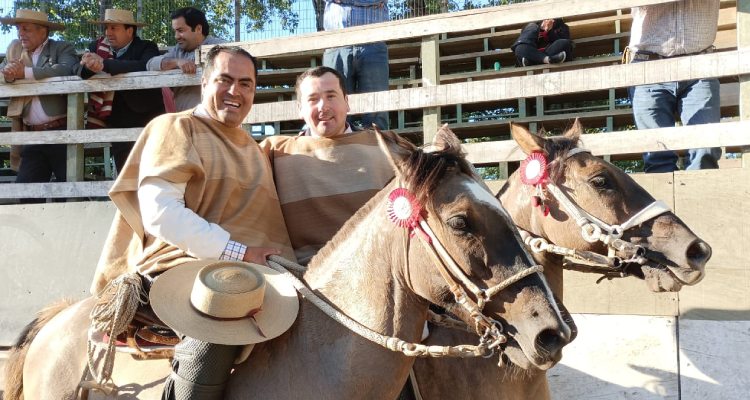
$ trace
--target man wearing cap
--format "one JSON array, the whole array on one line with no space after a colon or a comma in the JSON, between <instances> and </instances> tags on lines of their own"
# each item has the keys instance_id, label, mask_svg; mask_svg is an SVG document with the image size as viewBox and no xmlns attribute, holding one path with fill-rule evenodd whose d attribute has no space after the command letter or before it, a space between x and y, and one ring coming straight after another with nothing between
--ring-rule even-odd
<instances>
[{"instance_id":1,"label":"man wearing cap","mask_svg":"<svg viewBox=\"0 0 750 400\"><path fill-rule=\"evenodd\" d=\"M105 25L105 39L92 42L89 47L89 52L84 54L77 69L77 74L86 80L101 71L113 75L130 72L145 71L148 60L159 55L158 47L154 42L140 39L136 34L136 29L146 24L136 22L131 10L107 9L103 20L91 23ZM107 119L107 125L114 128L122 128L143 127L152 119L165 111L160 88L154 89L127 90L115 92L111 112ZM114 142L112 146L112 153L118 173L121 170L133 144L126 142Z\"/></svg>"},{"instance_id":2,"label":"man wearing cap","mask_svg":"<svg viewBox=\"0 0 750 400\"><path fill-rule=\"evenodd\" d=\"M64 29L63 25L48 21L47 14L33 10L17 9L15 18L0 18L0 23L17 26L18 39L12 42L7 50L5 59L0 65L5 83L12 83L19 80L31 81L58 76L73 75L72 69L78 61L73 46L66 42L49 39L49 31ZM32 96L12 99L8 109L8 117L21 117L25 131L66 130L67 97L63 95ZM45 144L43 145L25 145L21 151L21 160L16 181L20 183L41 182L49 182L53 173L58 181L66 181L66 144ZM43 199L26 199L22 202L43 201Z\"/></svg>"},{"instance_id":3,"label":"man wearing cap","mask_svg":"<svg viewBox=\"0 0 750 400\"><path fill-rule=\"evenodd\" d=\"M110 196L118 210L98 264L92 289L93 294L99 294L108 283L123 273L137 272L150 281L166 270L179 269L186 263L196 260L235 260L264 264L268 255L277 254L294 259L278 200L269 163L255 142L241 126L253 104L256 84L255 58L241 48L216 46L208 52L201 82L202 102L194 109L158 117L148 124L137 140L131 154L110 191ZM211 337L187 337L177 348L173 373L167 383L165 398L221 398L228 375L238 350L235 343L213 344L207 342ZM199 392L207 396L196 397Z\"/></svg>"},{"instance_id":4,"label":"man wearing cap","mask_svg":"<svg viewBox=\"0 0 750 400\"><path fill-rule=\"evenodd\" d=\"M174 69L178 69L187 74L195 74L197 69L195 62L195 52L201 45L211 45L224 43L224 40L209 35L209 25L204 12L192 7L186 7L175 10L170 17L177 44L171 48L163 55L152 58L147 65L148 71L162 71ZM176 111L183 111L196 106L201 102L200 87L194 86L190 87L179 87L173 88Z\"/></svg>"}]
</instances>

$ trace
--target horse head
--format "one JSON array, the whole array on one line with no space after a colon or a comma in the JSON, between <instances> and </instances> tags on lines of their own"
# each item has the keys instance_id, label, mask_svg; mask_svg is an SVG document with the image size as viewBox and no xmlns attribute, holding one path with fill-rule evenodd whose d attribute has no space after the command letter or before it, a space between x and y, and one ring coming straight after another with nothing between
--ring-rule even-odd
<instances>
[{"instance_id":1,"label":"horse head","mask_svg":"<svg viewBox=\"0 0 750 400\"><path fill-rule=\"evenodd\" d=\"M394 167L396 177L387 190L411 193L407 199L393 199L390 213L402 218L403 235L407 248L408 262L404 263L400 274L408 287L425 301L442 307L458 316L486 340L487 345L503 351L507 359L523 368L548 369L560 360L562 347L569 342L571 333L560 312L543 275L523 246L518 233L508 214L464 157L459 140L446 126L437 133L433 147L425 151L402 141L394 150L392 134L383 132L381 142Z\"/></svg>"},{"instance_id":2,"label":"horse head","mask_svg":"<svg viewBox=\"0 0 750 400\"><path fill-rule=\"evenodd\" d=\"M711 255L711 246L696 236L663 202L656 202L651 195L622 170L585 150L578 147L582 127L577 121L562 137L546 138L533 134L521 126L511 125L512 135L526 155L541 154L547 161L547 181L538 185L529 184L523 175L526 171L523 167L511 176L498 196L511 213L519 227L558 246L575 250L582 254L602 254L601 258L589 257L588 261L599 260L602 268L610 270L610 276L632 275L645 280L652 291L679 291L683 285L694 285L703 278L705 266ZM565 258L565 263L575 266L577 262L575 256Z\"/></svg>"}]
</instances>

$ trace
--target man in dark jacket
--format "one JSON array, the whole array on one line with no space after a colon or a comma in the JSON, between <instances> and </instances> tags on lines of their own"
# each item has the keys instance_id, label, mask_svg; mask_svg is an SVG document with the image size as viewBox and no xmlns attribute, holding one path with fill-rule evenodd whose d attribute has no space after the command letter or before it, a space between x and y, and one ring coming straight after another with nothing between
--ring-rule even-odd
<instances>
[{"instance_id":1,"label":"man in dark jacket","mask_svg":"<svg viewBox=\"0 0 750 400\"><path fill-rule=\"evenodd\" d=\"M136 30L145 24L136 22L130 10L106 9L104 21L91 21L105 26L105 38L90 44L88 53L83 54L78 72L81 77L86 79L101 71L114 75L130 72L145 71L148 60L160 54L155 42L140 39L136 34ZM161 89L151 89L116 91L114 95L111 114L107 118L107 126L117 128L143 127L153 118L165 112L164 108ZM133 146L130 142L123 143L118 142L112 144L112 153L118 173Z\"/></svg>"},{"instance_id":2,"label":"man in dark jacket","mask_svg":"<svg viewBox=\"0 0 750 400\"><path fill-rule=\"evenodd\" d=\"M518 66L525 66L545 64L560 63L572 60L573 43L570 39L570 34L569 27L559 18L557 19L546 19L540 22L533 22L526 25L522 30L521 34L511 47L512 50L516 56Z\"/></svg>"}]
</instances>

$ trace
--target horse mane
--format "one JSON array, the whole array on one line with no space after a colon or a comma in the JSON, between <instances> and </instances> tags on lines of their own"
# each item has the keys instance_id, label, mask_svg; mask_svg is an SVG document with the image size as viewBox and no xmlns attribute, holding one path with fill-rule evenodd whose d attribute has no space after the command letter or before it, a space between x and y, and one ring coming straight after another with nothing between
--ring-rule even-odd
<instances>
[{"instance_id":1,"label":"horse mane","mask_svg":"<svg viewBox=\"0 0 750 400\"><path fill-rule=\"evenodd\" d=\"M438 132L440 143L434 151L427 151L423 149L416 149L403 161L401 167L403 183L415 196L421 204L426 204L429 196L443 179L447 173L456 171L471 176L476 176L474 168L466 159L459 140L453 135L446 137Z\"/></svg>"},{"instance_id":2,"label":"horse mane","mask_svg":"<svg viewBox=\"0 0 750 400\"><path fill-rule=\"evenodd\" d=\"M549 161L548 163L549 177L552 181L557 181L563 176L566 156L570 150L577 148L580 142L580 132L576 132L574 127L564 135L547 137L545 141L545 151L547 152ZM511 179L507 179L495 196L499 198L505 193L510 186ZM544 136L546 131L541 131L539 135Z\"/></svg>"},{"instance_id":3,"label":"horse mane","mask_svg":"<svg viewBox=\"0 0 750 400\"><path fill-rule=\"evenodd\" d=\"M474 169L466 159L459 140L446 140L438 150L428 151L415 145L391 131L382 131L381 133L391 151L395 155L400 173L401 184L412 192L420 203L424 205L432 192L449 171L459 171L471 176L475 176ZM386 195L385 191L381 190L359 209L338 231L329 241L310 261L309 268L317 265L319 261L328 258L337 244L349 238L356 227L373 209L381 203Z\"/></svg>"}]
</instances>

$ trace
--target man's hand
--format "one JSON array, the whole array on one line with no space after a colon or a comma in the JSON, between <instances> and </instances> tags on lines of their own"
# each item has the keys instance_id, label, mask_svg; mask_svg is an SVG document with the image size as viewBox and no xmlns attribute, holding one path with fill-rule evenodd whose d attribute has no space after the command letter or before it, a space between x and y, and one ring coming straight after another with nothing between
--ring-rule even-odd
<instances>
[{"instance_id":1,"label":"man's hand","mask_svg":"<svg viewBox=\"0 0 750 400\"><path fill-rule=\"evenodd\" d=\"M280 249L264 247L247 247L245 254L242 261L253 263L261 265L266 265L266 260L268 256L273 255L280 255L281 251Z\"/></svg>"},{"instance_id":2,"label":"man's hand","mask_svg":"<svg viewBox=\"0 0 750 400\"><path fill-rule=\"evenodd\" d=\"M1 71L6 82L12 82L17 79L21 79L25 77L24 68L24 64L20 61L10 61Z\"/></svg>"},{"instance_id":3,"label":"man's hand","mask_svg":"<svg viewBox=\"0 0 750 400\"><path fill-rule=\"evenodd\" d=\"M91 71L95 73L101 72L103 69L103 58L96 54L88 52L83 54L80 64L84 66Z\"/></svg>"},{"instance_id":4,"label":"man's hand","mask_svg":"<svg viewBox=\"0 0 750 400\"><path fill-rule=\"evenodd\" d=\"M181 59L177 61L177 65L178 67L183 73L188 74L195 74L197 70L197 67L195 63L191 60L183 59Z\"/></svg>"}]
</instances>

